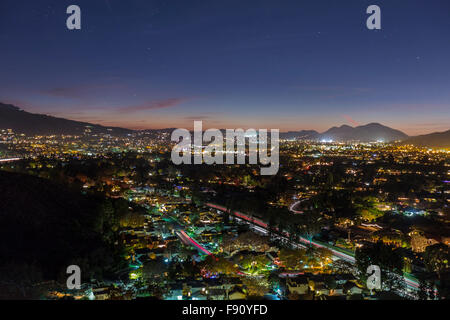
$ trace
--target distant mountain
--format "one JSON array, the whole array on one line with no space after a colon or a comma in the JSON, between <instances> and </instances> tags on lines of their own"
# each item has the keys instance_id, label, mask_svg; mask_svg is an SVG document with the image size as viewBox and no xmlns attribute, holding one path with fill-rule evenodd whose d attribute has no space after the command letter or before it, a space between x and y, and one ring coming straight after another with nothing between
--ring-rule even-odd
<instances>
[{"instance_id":1,"label":"distant mountain","mask_svg":"<svg viewBox=\"0 0 450 320\"><path fill-rule=\"evenodd\" d=\"M344 125L337 127L333 127L322 133L312 130L307 130L280 132L280 139L315 140L350 141L359 141L363 142L382 141L386 142L401 141L405 144L412 144L421 146L438 147L450 147L450 130L444 132L440 132L412 137L408 137L405 133L377 123L368 123L370 124L354 127ZM134 130L117 127L108 127L90 123L70 120L41 114L36 114L24 111L13 105L0 103L0 129L11 129L17 133L23 133L29 135L44 135L55 134L78 135L83 134L88 126L92 133L108 133L112 135L126 135L135 132ZM143 134L151 136L156 138L167 139L174 129L170 128L164 129L151 129L139 131Z\"/></svg>"},{"instance_id":2,"label":"distant mountain","mask_svg":"<svg viewBox=\"0 0 450 320\"><path fill-rule=\"evenodd\" d=\"M443 132L439 132L423 135L415 136L402 142L404 143L402 144L412 144L418 146L432 147L443 148L450 148L450 130L447 131Z\"/></svg>"},{"instance_id":3,"label":"distant mountain","mask_svg":"<svg viewBox=\"0 0 450 320\"><path fill-rule=\"evenodd\" d=\"M324 140L341 141L356 141L367 142L380 141L389 142L403 140L407 139L409 137L406 134L398 130L393 129L378 123L368 123L370 124L354 127L352 127L347 125L343 125L339 127L333 127L318 136L318 139Z\"/></svg>"},{"instance_id":4,"label":"distant mountain","mask_svg":"<svg viewBox=\"0 0 450 320\"><path fill-rule=\"evenodd\" d=\"M125 135L133 132L133 130L116 127L109 127L83 122L76 121L40 114L29 113L13 105L0 103L0 129L11 129L17 133L23 133L29 135L44 135L55 134L78 135L82 134L88 125L92 133L108 133L112 135Z\"/></svg>"},{"instance_id":5,"label":"distant mountain","mask_svg":"<svg viewBox=\"0 0 450 320\"><path fill-rule=\"evenodd\" d=\"M316 139L319 133L317 131L313 130L303 130L299 131L296 131L280 132L279 137L280 139L284 139L288 140L292 139L305 140L312 140Z\"/></svg>"}]
</instances>

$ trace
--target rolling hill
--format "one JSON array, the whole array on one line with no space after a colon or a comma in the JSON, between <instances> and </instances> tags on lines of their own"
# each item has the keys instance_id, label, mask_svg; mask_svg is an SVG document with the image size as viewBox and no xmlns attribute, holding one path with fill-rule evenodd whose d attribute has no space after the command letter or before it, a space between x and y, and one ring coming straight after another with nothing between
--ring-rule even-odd
<instances>
[{"instance_id":1,"label":"rolling hill","mask_svg":"<svg viewBox=\"0 0 450 320\"><path fill-rule=\"evenodd\" d=\"M372 142L379 141L388 142L401 141L402 144L412 144L420 146L437 147L450 147L450 130L447 131L411 137L400 131L383 125L378 123L369 123L369 124L353 127L347 125L335 126L322 133L312 130L302 130L296 131L280 132L280 139L315 140L327 140L341 142L351 141ZM118 127L108 127L100 125L60 118L42 114L38 114L27 112L13 105L9 104L0 103L0 129L11 129L17 133L23 133L29 135L49 135L53 134L82 135L87 127L94 133L101 133L115 135L126 135L135 132L134 130ZM145 134L159 138L161 132L170 134L174 129L149 129L141 131Z\"/></svg>"},{"instance_id":2,"label":"rolling hill","mask_svg":"<svg viewBox=\"0 0 450 320\"><path fill-rule=\"evenodd\" d=\"M443 132L439 132L423 135L416 136L409 139L403 141L403 144L412 144L418 146L430 147L443 148L450 148L450 130Z\"/></svg>"},{"instance_id":3,"label":"rolling hill","mask_svg":"<svg viewBox=\"0 0 450 320\"><path fill-rule=\"evenodd\" d=\"M409 137L406 134L398 130L382 125L378 123L368 123L370 124L354 127L352 127L347 125L343 125L339 127L333 127L318 136L319 139L345 142L346 141L354 141L371 142L378 141L389 142L403 140L407 139Z\"/></svg>"},{"instance_id":4,"label":"rolling hill","mask_svg":"<svg viewBox=\"0 0 450 320\"><path fill-rule=\"evenodd\" d=\"M133 130L116 127L107 127L99 125L65 119L41 114L37 114L24 111L13 105L0 103L0 129L11 129L15 132L30 135L48 135L55 134L78 135L82 134L88 125L92 133L108 133L112 135L125 135L133 132Z\"/></svg>"}]
</instances>

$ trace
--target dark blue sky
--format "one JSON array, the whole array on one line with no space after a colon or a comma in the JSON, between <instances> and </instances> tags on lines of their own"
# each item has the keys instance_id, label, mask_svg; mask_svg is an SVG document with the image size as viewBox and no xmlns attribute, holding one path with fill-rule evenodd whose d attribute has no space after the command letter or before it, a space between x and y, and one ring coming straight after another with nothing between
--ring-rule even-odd
<instances>
[{"instance_id":1,"label":"dark blue sky","mask_svg":"<svg viewBox=\"0 0 450 320\"><path fill-rule=\"evenodd\" d=\"M450 4L449 0L409 1L404 0L376 1L273 0L269 1L200 0L166 1L138 0L66 0L40 1L2 0L0 4L0 101L13 103L29 111L46 113L84 121L136 128L192 127L193 120L204 120L204 127L279 128L283 130L313 129L324 130L333 125L378 122L415 134L450 129ZM81 7L82 30L70 31L66 29L66 7L74 3ZM366 29L366 7L374 3L381 7L382 30Z\"/></svg>"}]
</instances>

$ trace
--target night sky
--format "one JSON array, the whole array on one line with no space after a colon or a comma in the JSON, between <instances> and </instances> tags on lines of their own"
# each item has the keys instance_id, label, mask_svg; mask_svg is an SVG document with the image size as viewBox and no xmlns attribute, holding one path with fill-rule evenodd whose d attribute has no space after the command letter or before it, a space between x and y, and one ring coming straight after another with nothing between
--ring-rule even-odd
<instances>
[{"instance_id":1,"label":"night sky","mask_svg":"<svg viewBox=\"0 0 450 320\"><path fill-rule=\"evenodd\" d=\"M450 129L450 0L392 1L259 0L202 0L163 1L141 0L62 0L44 1L0 0L0 101L15 104L25 110L107 125L115 125L138 129L149 128L180 127L192 128L194 120L204 120L204 127L229 128L278 128L282 131L308 129L323 131L332 126L344 124L355 125L377 122L402 130L411 135ZM80 5L82 29L73 31L66 29L66 7L72 4ZM366 7L374 3L381 7L381 30L367 30L366 25Z\"/></svg>"}]
</instances>

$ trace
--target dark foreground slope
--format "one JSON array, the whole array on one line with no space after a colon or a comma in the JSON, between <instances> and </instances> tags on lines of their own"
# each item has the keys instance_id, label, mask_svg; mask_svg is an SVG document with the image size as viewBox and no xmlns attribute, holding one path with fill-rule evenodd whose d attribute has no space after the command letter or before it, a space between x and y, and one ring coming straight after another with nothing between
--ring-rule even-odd
<instances>
[{"instance_id":1,"label":"dark foreground slope","mask_svg":"<svg viewBox=\"0 0 450 320\"><path fill-rule=\"evenodd\" d=\"M32 296L35 284L45 280L56 280L64 284L67 276L65 272L68 265L75 264L81 266L83 279L108 277L113 275L115 270L120 267L120 253L115 244L114 224L116 220L114 207L108 200L88 197L46 180L27 175L0 171L0 298L26 298Z\"/></svg>"}]
</instances>

